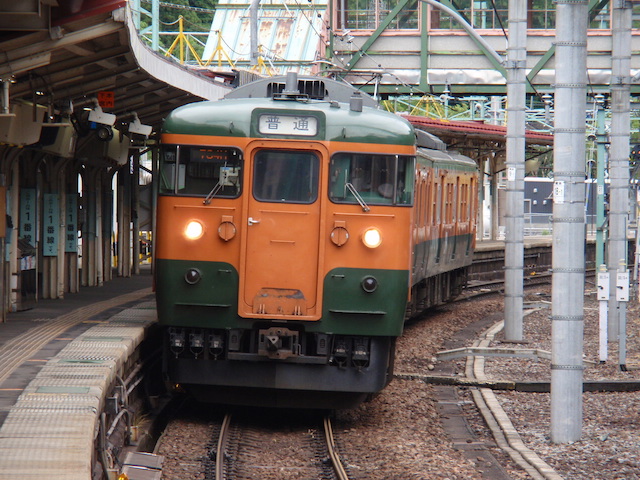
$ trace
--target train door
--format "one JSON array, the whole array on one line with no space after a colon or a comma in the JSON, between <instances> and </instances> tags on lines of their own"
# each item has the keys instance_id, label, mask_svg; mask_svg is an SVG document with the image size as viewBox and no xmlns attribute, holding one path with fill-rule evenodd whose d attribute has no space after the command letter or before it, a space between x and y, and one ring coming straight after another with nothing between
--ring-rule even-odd
<instances>
[{"instance_id":1,"label":"train door","mask_svg":"<svg viewBox=\"0 0 640 480\"><path fill-rule=\"evenodd\" d=\"M323 157L321 151L309 150L309 143L296 150L289 143L286 148L257 148L249 152L250 184L246 214L247 226L241 264L242 271L240 285L239 312L241 316L257 318L294 318L311 320L319 318L319 287L320 225L322 200L320 191Z\"/></svg>"}]
</instances>

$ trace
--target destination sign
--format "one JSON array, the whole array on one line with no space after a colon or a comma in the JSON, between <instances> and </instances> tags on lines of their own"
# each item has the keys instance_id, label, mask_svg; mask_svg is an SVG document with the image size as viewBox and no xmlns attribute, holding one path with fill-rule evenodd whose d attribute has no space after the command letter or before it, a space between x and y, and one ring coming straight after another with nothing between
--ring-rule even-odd
<instances>
[{"instance_id":1,"label":"destination sign","mask_svg":"<svg viewBox=\"0 0 640 480\"><path fill-rule=\"evenodd\" d=\"M196 162L209 162L237 160L237 152L231 149L217 148L191 148L191 161Z\"/></svg>"},{"instance_id":2,"label":"destination sign","mask_svg":"<svg viewBox=\"0 0 640 480\"><path fill-rule=\"evenodd\" d=\"M262 134L294 135L295 136L316 136L318 132L318 120L315 116L301 115L286 115L270 113L259 115L259 122L258 131Z\"/></svg>"}]
</instances>

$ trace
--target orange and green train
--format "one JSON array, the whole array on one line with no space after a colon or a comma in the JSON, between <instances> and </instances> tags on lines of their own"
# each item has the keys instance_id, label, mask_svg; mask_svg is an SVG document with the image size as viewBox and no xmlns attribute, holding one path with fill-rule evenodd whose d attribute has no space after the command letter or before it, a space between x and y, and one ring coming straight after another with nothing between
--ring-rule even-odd
<instances>
[{"instance_id":1,"label":"orange and green train","mask_svg":"<svg viewBox=\"0 0 640 480\"><path fill-rule=\"evenodd\" d=\"M159 323L163 328L164 373L168 382L182 386L200 399L221 403L313 408L351 407L384 388L392 377L396 338L402 333L405 316L449 299L463 286L474 247L477 206L477 170L474 161L447 153L439 141L417 131L403 118L376 108L373 100L349 88L346 103L335 100L345 94L345 86L328 79L286 77L263 80L237 90L222 101L193 103L177 109L164 122L160 163L155 254L155 283Z\"/></svg>"}]
</instances>

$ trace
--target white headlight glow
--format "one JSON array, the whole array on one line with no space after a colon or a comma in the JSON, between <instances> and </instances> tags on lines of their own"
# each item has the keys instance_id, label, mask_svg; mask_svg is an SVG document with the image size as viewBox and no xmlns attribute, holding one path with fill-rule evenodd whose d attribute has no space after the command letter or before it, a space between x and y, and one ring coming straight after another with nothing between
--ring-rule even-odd
<instances>
[{"instance_id":1,"label":"white headlight glow","mask_svg":"<svg viewBox=\"0 0 640 480\"><path fill-rule=\"evenodd\" d=\"M382 237L380 232L376 227L371 227L364 231L362 238L363 244L369 248L377 248L382 242Z\"/></svg>"},{"instance_id":2,"label":"white headlight glow","mask_svg":"<svg viewBox=\"0 0 640 480\"><path fill-rule=\"evenodd\" d=\"M202 236L204 232L204 228L202 224L198 221L192 219L187 225L184 231L184 234L187 239L194 240L198 239Z\"/></svg>"}]
</instances>

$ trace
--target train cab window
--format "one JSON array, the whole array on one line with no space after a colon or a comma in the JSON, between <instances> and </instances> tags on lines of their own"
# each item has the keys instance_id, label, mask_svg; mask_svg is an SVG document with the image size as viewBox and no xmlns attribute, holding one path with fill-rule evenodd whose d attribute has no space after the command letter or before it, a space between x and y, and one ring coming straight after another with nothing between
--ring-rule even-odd
<instances>
[{"instance_id":1,"label":"train cab window","mask_svg":"<svg viewBox=\"0 0 640 480\"><path fill-rule=\"evenodd\" d=\"M239 196L241 192L242 153L235 148L187 146L164 146L161 154L160 177L160 192L214 197L235 198Z\"/></svg>"},{"instance_id":2,"label":"train cab window","mask_svg":"<svg viewBox=\"0 0 640 480\"><path fill-rule=\"evenodd\" d=\"M413 201L414 175L414 157L407 156L346 153L340 153L333 156L330 165L330 178L329 195L331 200L338 203L358 203L358 195L365 203L373 205L411 205Z\"/></svg>"},{"instance_id":3,"label":"train cab window","mask_svg":"<svg viewBox=\"0 0 640 480\"><path fill-rule=\"evenodd\" d=\"M263 202L296 203L310 204L315 202L318 194L319 172L320 159L315 153L307 151L267 150L261 150L256 155L254 161L253 194L256 199Z\"/></svg>"}]
</instances>

